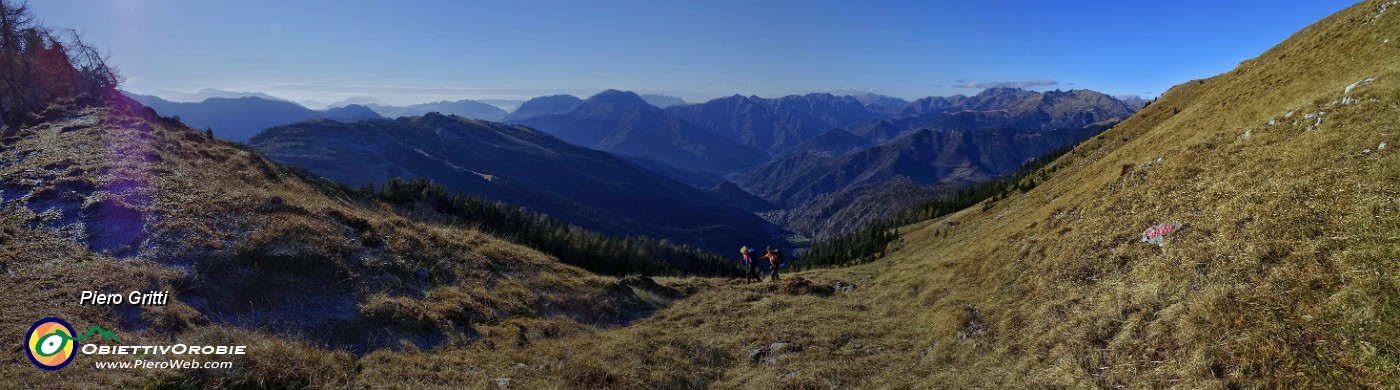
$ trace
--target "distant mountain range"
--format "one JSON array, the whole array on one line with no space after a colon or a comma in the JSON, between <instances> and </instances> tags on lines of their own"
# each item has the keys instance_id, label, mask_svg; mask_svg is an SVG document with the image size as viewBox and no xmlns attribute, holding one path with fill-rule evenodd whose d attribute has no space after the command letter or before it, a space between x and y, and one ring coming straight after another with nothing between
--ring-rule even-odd
<instances>
[{"instance_id":1,"label":"distant mountain range","mask_svg":"<svg viewBox=\"0 0 1400 390\"><path fill-rule=\"evenodd\" d=\"M392 118L407 116L419 116L432 112L436 112L449 115L456 115L474 119L498 121L506 116L507 111L501 107L486 102L467 99L452 101L444 101L420 103L400 106L392 105L373 97L361 96L355 96L328 105L329 109L351 105L361 105L371 109L383 117ZM521 101L495 100L497 102L515 102L517 106Z\"/></svg>"},{"instance_id":2,"label":"distant mountain range","mask_svg":"<svg viewBox=\"0 0 1400 390\"><path fill-rule=\"evenodd\" d=\"M353 96L330 104L326 106L328 108L341 107L349 105L361 105L365 106L376 105L389 105L389 104L377 98L366 96Z\"/></svg>"},{"instance_id":3,"label":"distant mountain range","mask_svg":"<svg viewBox=\"0 0 1400 390\"><path fill-rule=\"evenodd\" d=\"M493 105L473 100L459 100L457 101L444 101L414 104L405 106L396 106L380 104L368 104L364 105L385 117L390 118L412 116L420 116L432 112L460 116L468 118L495 121L500 121L508 114L505 110Z\"/></svg>"},{"instance_id":4,"label":"distant mountain range","mask_svg":"<svg viewBox=\"0 0 1400 390\"><path fill-rule=\"evenodd\" d=\"M769 218L797 232L817 236L836 234L871 219L916 203L919 199L1012 172L1026 162L1058 148L1079 143L1131 115L1136 109L1115 98L1089 90L1035 92L1008 88L992 88L974 96L932 97L909 102L900 112L902 116L890 117L826 132L777 153L772 160L759 167L730 176L740 187L787 210Z\"/></svg>"},{"instance_id":5,"label":"distant mountain range","mask_svg":"<svg viewBox=\"0 0 1400 390\"><path fill-rule=\"evenodd\" d=\"M904 111L908 117L900 121L901 127L944 130L973 129L1007 126L1023 129L1048 130L1079 127L1097 122L1122 120L1137 110L1124 102L1104 94L1089 90L1033 92L1014 88L990 88L977 95L966 98L927 98L913 103Z\"/></svg>"},{"instance_id":6,"label":"distant mountain range","mask_svg":"<svg viewBox=\"0 0 1400 390\"><path fill-rule=\"evenodd\" d=\"M495 106L508 112L513 111L526 101L523 99L481 99L477 101Z\"/></svg>"},{"instance_id":7,"label":"distant mountain range","mask_svg":"<svg viewBox=\"0 0 1400 390\"><path fill-rule=\"evenodd\" d=\"M210 98L217 98L234 99L248 97L254 97L271 100L290 101L260 92L238 92L228 91L211 88L206 88L193 93L187 93L175 91L160 91L160 97L166 100L174 102L190 102L194 103L201 102Z\"/></svg>"},{"instance_id":8,"label":"distant mountain range","mask_svg":"<svg viewBox=\"0 0 1400 390\"><path fill-rule=\"evenodd\" d=\"M539 129L572 143L617 154L647 157L682 170L724 174L755 166L767 158L758 150L722 137L695 126L668 111L655 107L631 92L608 90L586 99L566 113L527 117L510 121ZM524 111L531 102L526 102L519 111Z\"/></svg>"},{"instance_id":9,"label":"distant mountain range","mask_svg":"<svg viewBox=\"0 0 1400 390\"><path fill-rule=\"evenodd\" d=\"M1135 110L1140 110L1148 105L1149 100L1143 98L1137 95L1116 95L1115 98L1123 102Z\"/></svg>"},{"instance_id":10,"label":"distant mountain range","mask_svg":"<svg viewBox=\"0 0 1400 390\"><path fill-rule=\"evenodd\" d=\"M903 99L867 92L864 93L849 95L872 110L887 115L893 116L898 114L909 102Z\"/></svg>"},{"instance_id":11,"label":"distant mountain range","mask_svg":"<svg viewBox=\"0 0 1400 390\"><path fill-rule=\"evenodd\" d=\"M543 96L530 99L522 103L523 104L504 118L505 122L515 122L540 116L561 114L570 112L583 103L583 100L571 95L562 94L558 95Z\"/></svg>"},{"instance_id":12,"label":"distant mountain range","mask_svg":"<svg viewBox=\"0 0 1400 390\"><path fill-rule=\"evenodd\" d=\"M649 104L650 104L659 108L665 108L688 104L680 98L666 95L650 94L641 94L640 97Z\"/></svg>"},{"instance_id":13,"label":"distant mountain range","mask_svg":"<svg viewBox=\"0 0 1400 390\"><path fill-rule=\"evenodd\" d=\"M1089 90L1035 92L1012 88L992 88L972 96L930 97L910 102L881 95L838 96L824 93L768 98L738 95L660 109L631 92L609 90L584 100L565 95L536 98L526 102L504 120L537 128L572 143L625 156L639 166L698 188L719 189L738 207L757 209L735 190L746 191L786 212L767 212L770 219L805 234L821 236L832 234L927 196L1009 173L1028 161L1054 149L1080 141L1131 115L1136 109L1123 101ZM826 221L838 215L852 217L853 223ZM730 188L720 176L728 176L738 187Z\"/></svg>"},{"instance_id":14,"label":"distant mountain range","mask_svg":"<svg viewBox=\"0 0 1400 390\"><path fill-rule=\"evenodd\" d=\"M322 118L348 122L385 117L423 117L436 113L529 126L573 144L611 153L646 171L685 184L702 193L750 212L763 211L770 220L807 235L826 236L856 225L830 219L862 220L895 210L900 204L1009 172L1039 154L1083 139L1134 113L1142 101L1127 102L1090 90L1036 92L1013 88L991 88L972 96L929 97L911 101L867 92L848 95L817 93L770 98L736 95L690 104L674 97L609 90L584 99L568 95L541 96L525 101L496 101L500 104L519 104L510 112L482 101L464 100L393 106L369 97L352 98L332 105L356 103L323 111L310 110L289 102L258 97L235 99L212 98L199 103L171 103L152 97L134 96L164 115L177 115L193 126L213 127L217 136L242 142L264 128ZM377 176L364 171L341 178L382 182L392 173L409 174L413 171L386 171ZM558 202L531 201L543 211L566 209ZM539 191L520 188L513 196ZM497 170L458 164L465 169ZM325 162L308 156L305 163ZM583 207L601 207L582 200ZM320 120L318 127L334 127Z\"/></svg>"},{"instance_id":15,"label":"distant mountain range","mask_svg":"<svg viewBox=\"0 0 1400 390\"><path fill-rule=\"evenodd\" d=\"M502 120L509 122L519 121L538 116L568 113L581 104L583 100L571 95L552 95L533 98L518 104L514 110ZM648 104L659 108L663 108L687 104L684 100L671 96L648 94L639 95L639 97Z\"/></svg>"},{"instance_id":16,"label":"distant mountain range","mask_svg":"<svg viewBox=\"0 0 1400 390\"><path fill-rule=\"evenodd\" d=\"M565 142L548 134L523 126L501 124L433 113L422 116L362 121L353 123L318 120L271 128L250 140L251 148L277 161L307 169L322 176L354 186L367 182L382 184L393 177L430 179L458 191L522 206L596 230L621 235L647 235L711 249L730 249L765 238L775 241L781 229L706 192L645 170L614 156ZM743 205L750 206L764 201L749 199Z\"/></svg>"},{"instance_id":17,"label":"distant mountain range","mask_svg":"<svg viewBox=\"0 0 1400 390\"><path fill-rule=\"evenodd\" d=\"M854 97L826 94L789 95L774 99L737 95L711 100L705 103L673 107L666 110L685 121L695 124L705 130L769 154L778 153L832 129L845 128L866 122L882 119L885 115L870 108Z\"/></svg>"},{"instance_id":18,"label":"distant mountain range","mask_svg":"<svg viewBox=\"0 0 1400 390\"><path fill-rule=\"evenodd\" d=\"M213 130L214 135L224 139L239 142L247 142L252 136L269 127L315 119L328 119L352 122L365 119L379 118L378 114L366 107L354 105L323 111L311 110L293 102L251 96L235 98L212 97L196 103L188 102L172 102L152 96L124 93L129 97L165 116L178 116L185 123L193 127Z\"/></svg>"},{"instance_id":19,"label":"distant mountain range","mask_svg":"<svg viewBox=\"0 0 1400 390\"><path fill-rule=\"evenodd\" d=\"M496 106L472 100L443 101L402 106L387 105L377 99L366 97L355 97L331 104L327 110L313 110L296 103L259 93L236 93L207 89L189 96L211 96L196 102L173 102L154 96L125 93L130 97L164 115L178 116L187 124L201 128L213 128L216 136L233 141L245 142L254 135L269 127L299 122L311 119L330 119L349 122L386 117L419 116L432 112L461 116L469 118L496 121L502 120L508 113Z\"/></svg>"},{"instance_id":20,"label":"distant mountain range","mask_svg":"<svg viewBox=\"0 0 1400 390\"><path fill-rule=\"evenodd\" d=\"M819 237L838 234L872 219L898 211L934 196L1012 172L1030 160L1060 148L1074 145L1108 128L1106 124L1092 124L1080 128L1049 131L1027 130L1005 127L988 129L943 131L921 130L890 142L854 153L836 157L807 154L777 160L733 178L741 187L788 210L787 214L775 221L795 231Z\"/></svg>"},{"instance_id":21,"label":"distant mountain range","mask_svg":"<svg viewBox=\"0 0 1400 390\"><path fill-rule=\"evenodd\" d=\"M816 198L860 185L888 183L901 176L919 184L971 183L1012 172L1026 162L1058 148L1074 144L1096 134L1106 128L1101 125L1088 125L1077 128L1049 131L1030 130L1007 127L971 130L939 131L924 129L890 142L854 153L836 157L807 154L776 160L735 177L735 183L757 195L787 208L797 208Z\"/></svg>"}]
</instances>

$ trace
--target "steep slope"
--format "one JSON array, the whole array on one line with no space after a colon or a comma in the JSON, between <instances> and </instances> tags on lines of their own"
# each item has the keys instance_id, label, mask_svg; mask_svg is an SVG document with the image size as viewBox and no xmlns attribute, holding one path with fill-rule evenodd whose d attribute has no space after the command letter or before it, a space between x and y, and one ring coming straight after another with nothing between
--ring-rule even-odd
<instances>
[{"instance_id":1,"label":"steep slope","mask_svg":"<svg viewBox=\"0 0 1400 390\"><path fill-rule=\"evenodd\" d=\"M527 127L432 114L418 117L348 123L315 121L271 128L252 139L250 147L279 162L305 168L323 176L355 187L367 182L382 185L393 177L428 179L445 185L451 190L486 197L546 213L584 227L620 235L648 235L711 249L728 249L742 245L745 240L766 237L777 228L752 215L730 206L692 187L655 175L609 154L573 145Z\"/></svg>"},{"instance_id":2,"label":"steep slope","mask_svg":"<svg viewBox=\"0 0 1400 390\"><path fill-rule=\"evenodd\" d=\"M586 354L593 363L557 375L614 387L640 386L924 388L1391 388L1400 386L1396 350L1400 350L1400 284L1395 239L1400 233L1396 118L1400 116L1400 52L1396 49L1400 18L1396 1L1366 1L1320 21L1227 73L1175 86L1144 111L1083 144L1034 176L1035 188L943 218L900 228L903 238L886 258L862 266L797 274L818 286L843 282L857 284L849 293L802 293L796 280L773 288L736 287L697 294L635 327L529 349L516 355L532 364ZM1140 241L1145 227L1176 222L1187 224L1159 246ZM522 381L526 386L558 383L541 374Z\"/></svg>"},{"instance_id":3,"label":"steep slope","mask_svg":"<svg viewBox=\"0 0 1400 390\"><path fill-rule=\"evenodd\" d=\"M530 117L514 122L537 128L572 143L617 154L647 157L683 170L721 174L726 174L757 165L765 158L757 151L696 127L667 112L648 104L634 93L612 90L608 90L587 99L568 113Z\"/></svg>"},{"instance_id":4,"label":"steep slope","mask_svg":"<svg viewBox=\"0 0 1400 390\"><path fill-rule=\"evenodd\" d=\"M710 191L722 199L727 203L749 212L759 212L777 209L778 207L767 201L751 194L743 190L731 182L725 181L715 186Z\"/></svg>"},{"instance_id":5,"label":"steep slope","mask_svg":"<svg viewBox=\"0 0 1400 390\"><path fill-rule=\"evenodd\" d=\"M904 249L893 254L874 300L914 296L930 324L919 339L943 343L918 364L931 381L991 386L1264 387L1336 388L1397 386L1393 350L1398 336L1392 237L1396 234L1394 173L1400 162L1382 143L1395 144L1392 119L1400 114L1400 69L1390 36L1400 25L1393 2L1364 2L1305 29L1278 46L1220 76L1178 85L1141 113L1072 152L1032 191L1000 201L984 212L969 211L941 223L909 229ZM1188 224L1161 247L1139 242L1143 228L1174 221ZM998 379L982 375L994 369L1019 374ZM1373 76L1376 81L1348 87Z\"/></svg>"},{"instance_id":6,"label":"steep slope","mask_svg":"<svg viewBox=\"0 0 1400 390\"><path fill-rule=\"evenodd\" d=\"M463 100L454 101L443 101L415 104L404 106L398 106L379 104L367 104L366 106L383 116L389 118L393 118L409 116L421 116L431 112L435 112L447 115L455 115L467 118L494 121L499 121L508 114L505 110L493 105L473 100Z\"/></svg>"},{"instance_id":7,"label":"steep slope","mask_svg":"<svg viewBox=\"0 0 1400 390\"><path fill-rule=\"evenodd\" d=\"M688 171L676 168L651 158L639 156L618 155L618 157L631 163L643 169L697 188L710 188L727 181L721 176L716 174L703 172Z\"/></svg>"},{"instance_id":8,"label":"steep slope","mask_svg":"<svg viewBox=\"0 0 1400 390\"><path fill-rule=\"evenodd\" d=\"M76 327L100 326L117 332L122 342L91 339L97 345L247 345L247 355L225 355L236 370L96 370L94 361L130 361L128 356L83 355L63 371L62 381L26 361L22 354L8 354L0 373L8 387L50 387L207 386L218 387L348 387L357 353L466 345L494 334L515 334L518 323L569 332L593 326L623 324L655 308L659 298L638 298L629 287L559 263L556 259L475 231L408 220L385 206L321 182L305 179L233 144L217 140L113 93L108 106L52 105L39 124L7 129L0 144L0 284L12 288L0 300L0 337L19 341L32 322L45 317L61 317ZM78 305L80 291L171 291L166 305ZM149 353L141 358L156 360L189 357Z\"/></svg>"},{"instance_id":9,"label":"steep slope","mask_svg":"<svg viewBox=\"0 0 1400 390\"><path fill-rule=\"evenodd\" d=\"M349 121L359 120L371 116L361 109L349 108L341 108L324 111L311 110L292 102L280 100L271 100L258 97L225 98L215 97L196 103L179 103L166 101L157 97L132 94L126 93L127 96L146 106L154 109L161 115L179 117L183 122L200 129L212 129L216 137L237 142L247 142L252 136L269 127L319 118Z\"/></svg>"},{"instance_id":10,"label":"steep slope","mask_svg":"<svg viewBox=\"0 0 1400 390\"><path fill-rule=\"evenodd\" d=\"M571 95L551 95L533 98L522 103L518 108L502 119L505 122L513 122L527 119L538 116L562 114L572 111L584 101Z\"/></svg>"}]
</instances>

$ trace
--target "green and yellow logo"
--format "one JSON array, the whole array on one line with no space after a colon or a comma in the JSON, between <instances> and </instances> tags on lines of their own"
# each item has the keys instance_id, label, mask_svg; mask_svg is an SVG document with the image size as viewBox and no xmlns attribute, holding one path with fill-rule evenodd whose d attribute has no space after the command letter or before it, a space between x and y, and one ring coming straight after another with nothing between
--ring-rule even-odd
<instances>
[{"instance_id":1,"label":"green and yellow logo","mask_svg":"<svg viewBox=\"0 0 1400 390\"><path fill-rule=\"evenodd\" d=\"M65 367L72 362L78 349L78 342L95 334L100 334L105 338L120 342L120 337L111 332L95 326L82 336L76 336L73 327L61 319L51 317L42 319L34 323L27 334L26 341L26 353L29 358L37 367L47 370L57 370Z\"/></svg>"},{"instance_id":2,"label":"green and yellow logo","mask_svg":"<svg viewBox=\"0 0 1400 390\"><path fill-rule=\"evenodd\" d=\"M26 351L29 358L37 367L49 370L58 370L68 365L74 358L77 347L74 338L74 331L70 325L61 319L51 317L40 320L33 324L26 339Z\"/></svg>"}]
</instances>

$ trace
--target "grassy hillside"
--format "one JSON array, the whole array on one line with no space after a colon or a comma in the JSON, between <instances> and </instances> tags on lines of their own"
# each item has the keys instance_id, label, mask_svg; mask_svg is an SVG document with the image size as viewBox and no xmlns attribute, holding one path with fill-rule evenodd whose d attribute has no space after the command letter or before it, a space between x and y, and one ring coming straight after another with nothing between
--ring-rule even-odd
<instances>
[{"instance_id":1,"label":"grassy hillside","mask_svg":"<svg viewBox=\"0 0 1400 390\"><path fill-rule=\"evenodd\" d=\"M280 171L257 156L177 125L108 110L58 110L43 124L5 135L0 167L5 212L0 216L0 285L26 288L0 297L0 339L18 340L22 329L39 316L58 315L75 322L117 324L129 339L248 343L252 352L231 371L113 372L74 366L63 371L66 387L98 384L441 388L1006 388L1169 387L1194 388L1392 388L1400 385L1400 253L1400 179L1400 124L1400 1L1368 1L1329 17L1227 74L1180 84L1134 117L1079 146L1042 170L1033 188L940 219L904 226L886 258L860 266L787 275L778 283L744 284L720 279L602 279L473 231L415 222ZM133 311L76 306L70 285L111 290L172 288L179 304ZM52 385L53 377L13 354L0 365L0 376L19 387ZM279 325L277 306L303 316L324 314L324 327L370 338L336 339ZM1143 228L1172 221L1188 224L1159 247L1138 241ZM256 316L235 303L249 298L262 310Z\"/></svg>"},{"instance_id":2,"label":"grassy hillside","mask_svg":"<svg viewBox=\"0 0 1400 390\"><path fill-rule=\"evenodd\" d=\"M309 181L249 151L181 125L114 95L105 107L52 105L34 125L6 131L0 145L0 285L10 287L0 300L0 339L24 340L23 332L36 320L54 315L84 329L94 325L116 330L125 343L248 344L249 355L236 357L234 370L94 370L93 361L121 361L128 357L79 356L63 373L63 381L29 363L18 348L0 361L0 387L179 385L183 386L338 387L346 385L357 370L357 353L490 345L490 336L504 332L515 338L519 321L565 334L580 328L624 324L671 300L673 292L642 278L600 278L528 248L505 242L478 231L413 221L396 214L391 207L320 182ZM164 306L79 306L80 291L117 292L171 290L171 302Z\"/></svg>"},{"instance_id":3,"label":"grassy hillside","mask_svg":"<svg viewBox=\"0 0 1400 390\"><path fill-rule=\"evenodd\" d=\"M858 267L800 274L820 286L842 281L857 285L853 291L832 293L796 282L706 290L626 329L527 348L511 357L526 367L490 372L538 386L611 384L614 388L708 385L714 387L1030 387L1335 388L1400 386L1400 283L1396 249L1400 158L1395 152L1400 114L1400 18L1393 2L1363 2L1300 32L1277 47L1227 73L1178 85L1138 115L1084 144L1045 169L1047 179L1029 191L941 219L901 228L905 237L885 260ZM1139 242L1143 228L1169 222L1188 223L1161 247ZM470 357L428 355L417 358L439 362Z\"/></svg>"}]
</instances>

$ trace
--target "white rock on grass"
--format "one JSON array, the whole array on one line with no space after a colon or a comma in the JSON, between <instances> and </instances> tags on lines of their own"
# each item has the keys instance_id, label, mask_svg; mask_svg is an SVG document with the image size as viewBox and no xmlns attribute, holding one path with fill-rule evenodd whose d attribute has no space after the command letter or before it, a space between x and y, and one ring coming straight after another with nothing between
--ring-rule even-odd
<instances>
[{"instance_id":1,"label":"white rock on grass","mask_svg":"<svg viewBox=\"0 0 1400 390\"><path fill-rule=\"evenodd\" d=\"M1374 81L1376 79L1373 77L1367 77L1349 85L1344 88L1344 94L1348 94L1355 88L1361 85Z\"/></svg>"},{"instance_id":2,"label":"white rock on grass","mask_svg":"<svg viewBox=\"0 0 1400 390\"><path fill-rule=\"evenodd\" d=\"M1373 12L1369 14L1370 18L1368 22L1377 20L1378 19L1385 14L1388 9L1395 6L1400 3L1400 1L1393 0L1388 2L1383 3Z\"/></svg>"}]
</instances>

